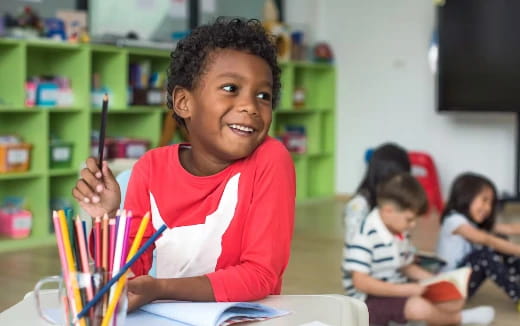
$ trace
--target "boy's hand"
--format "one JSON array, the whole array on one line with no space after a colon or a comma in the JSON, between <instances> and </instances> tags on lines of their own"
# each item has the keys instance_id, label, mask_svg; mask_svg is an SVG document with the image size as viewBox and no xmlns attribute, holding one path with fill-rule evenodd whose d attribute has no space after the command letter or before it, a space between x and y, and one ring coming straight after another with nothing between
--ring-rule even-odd
<instances>
[{"instance_id":1,"label":"boy's hand","mask_svg":"<svg viewBox=\"0 0 520 326\"><path fill-rule=\"evenodd\" d=\"M84 210L92 217L103 216L106 212L110 217L114 216L120 205L121 197L119 185L108 166L107 162L103 161L102 171L99 170L96 158L91 157L86 160L86 168L82 169L80 174L81 178L77 181L76 185L72 191L72 194Z\"/></svg>"},{"instance_id":2,"label":"boy's hand","mask_svg":"<svg viewBox=\"0 0 520 326\"><path fill-rule=\"evenodd\" d=\"M128 281L128 286L127 290L128 294L128 313L142 306L151 302L156 299L155 289L156 283L156 279L148 275L143 275Z\"/></svg>"},{"instance_id":3,"label":"boy's hand","mask_svg":"<svg viewBox=\"0 0 520 326\"><path fill-rule=\"evenodd\" d=\"M426 289L426 287L417 283L404 283L406 284L401 284L400 287L402 292L402 296L419 296L423 294Z\"/></svg>"}]
</instances>

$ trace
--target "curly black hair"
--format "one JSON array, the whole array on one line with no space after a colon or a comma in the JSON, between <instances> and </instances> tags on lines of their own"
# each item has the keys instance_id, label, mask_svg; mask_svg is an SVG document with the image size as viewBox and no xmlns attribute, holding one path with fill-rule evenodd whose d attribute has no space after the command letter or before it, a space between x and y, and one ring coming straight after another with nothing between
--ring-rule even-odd
<instances>
[{"instance_id":1,"label":"curly black hair","mask_svg":"<svg viewBox=\"0 0 520 326\"><path fill-rule=\"evenodd\" d=\"M193 90L204 73L207 63L208 55L216 49L232 49L246 52L260 57L266 61L271 68L273 84L272 105L274 109L277 103L281 86L280 77L281 70L277 63L276 50L272 36L268 35L259 20L254 19L230 18L218 17L214 23L197 27L184 39L178 42L175 49L171 54L171 60L168 71L167 100L167 107L173 111L173 115L179 126L186 127L184 119L175 114L172 93L175 87L179 86L189 90Z\"/></svg>"}]
</instances>

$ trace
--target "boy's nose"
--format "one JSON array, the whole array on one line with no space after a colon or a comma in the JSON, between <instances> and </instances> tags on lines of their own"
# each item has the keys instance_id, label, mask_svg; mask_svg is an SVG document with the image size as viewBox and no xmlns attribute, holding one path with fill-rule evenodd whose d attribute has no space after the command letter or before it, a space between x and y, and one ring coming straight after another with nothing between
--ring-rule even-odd
<instances>
[{"instance_id":1,"label":"boy's nose","mask_svg":"<svg viewBox=\"0 0 520 326\"><path fill-rule=\"evenodd\" d=\"M241 112L246 112L251 115L257 115L258 113L258 109L256 104L254 100L249 100L241 103L239 106Z\"/></svg>"}]
</instances>

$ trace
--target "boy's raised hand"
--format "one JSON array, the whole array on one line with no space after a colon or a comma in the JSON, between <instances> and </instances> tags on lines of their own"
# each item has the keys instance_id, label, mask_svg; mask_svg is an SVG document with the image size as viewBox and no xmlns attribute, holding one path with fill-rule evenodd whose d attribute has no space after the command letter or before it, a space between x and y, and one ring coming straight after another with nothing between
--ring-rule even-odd
<instances>
[{"instance_id":1,"label":"boy's raised hand","mask_svg":"<svg viewBox=\"0 0 520 326\"><path fill-rule=\"evenodd\" d=\"M120 205L121 195L119 186L106 161L103 161L102 170L99 170L96 158L91 157L86 160L86 168L82 169L80 174L81 178L77 181L76 185L72 191L72 194L84 210L92 217L103 216L106 212L110 217L114 216Z\"/></svg>"}]
</instances>

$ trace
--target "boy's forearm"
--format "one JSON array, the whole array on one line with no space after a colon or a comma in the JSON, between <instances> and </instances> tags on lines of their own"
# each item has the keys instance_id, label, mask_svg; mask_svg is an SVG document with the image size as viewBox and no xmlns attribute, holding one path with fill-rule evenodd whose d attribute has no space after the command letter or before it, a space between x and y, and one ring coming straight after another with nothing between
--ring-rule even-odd
<instances>
[{"instance_id":1,"label":"boy's forearm","mask_svg":"<svg viewBox=\"0 0 520 326\"><path fill-rule=\"evenodd\" d=\"M421 267L416 264L410 264L402 268L402 272L410 279L415 280L421 280L433 277L434 275L428 271Z\"/></svg>"},{"instance_id":2,"label":"boy's forearm","mask_svg":"<svg viewBox=\"0 0 520 326\"><path fill-rule=\"evenodd\" d=\"M379 280L365 274L357 273L358 275L354 276L353 281L354 285L358 290L370 295L376 296L399 297L405 296L409 296L409 293L404 293L402 284L396 284Z\"/></svg>"},{"instance_id":3,"label":"boy's forearm","mask_svg":"<svg viewBox=\"0 0 520 326\"><path fill-rule=\"evenodd\" d=\"M198 276L196 277L161 279L157 279L158 284L156 291L157 291L156 300L171 300L194 301L215 301L215 297L213 291L209 278L205 276Z\"/></svg>"}]
</instances>

